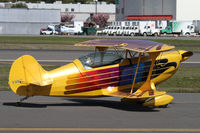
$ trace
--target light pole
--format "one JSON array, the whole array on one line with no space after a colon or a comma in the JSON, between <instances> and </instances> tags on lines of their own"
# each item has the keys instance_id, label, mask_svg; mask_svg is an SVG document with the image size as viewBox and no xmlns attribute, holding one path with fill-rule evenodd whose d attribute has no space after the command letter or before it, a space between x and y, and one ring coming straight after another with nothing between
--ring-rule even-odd
<instances>
[{"instance_id":1,"label":"light pole","mask_svg":"<svg viewBox=\"0 0 200 133\"><path fill-rule=\"evenodd\" d=\"M162 16L164 12L164 1L162 0Z\"/></svg>"},{"instance_id":2,"label":"light pole","mask_svg":"<svg viewBox=\"0 0 200 133\"><path fill-rule=\"evenodd\" d=\"M94 0L95 4L95 14L97 14L97 4L98 0Z\"/></svg>"}]
</instances>

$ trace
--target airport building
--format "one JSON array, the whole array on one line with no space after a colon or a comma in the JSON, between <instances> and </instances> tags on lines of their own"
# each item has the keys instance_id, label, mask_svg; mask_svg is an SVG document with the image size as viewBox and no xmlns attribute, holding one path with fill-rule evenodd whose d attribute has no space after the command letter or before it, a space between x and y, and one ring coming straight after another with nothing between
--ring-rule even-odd
<instances>
[{"instance_id":1,"label":"airport building","mask_svg":"<svg viewBox=\"0 0 200 133\"><path fill-rule=\"evenodd\" d=\"M38 35L40 34L40 30L43 26L43 28L50 24L55 23L60 23L60 10L56 9L30 9L4 8L0 8L0 35L2 34L6 35L4 34L20 35L18 34L25 35Z\"/></svg>"},{"instance_id":2,"label":"airport building","mask_svg":"<svg viewBox=\"0 0 200 133\"><path fill-rule=\"evenodd\" d=\"M116 21L123 21L128 20L132 21L137 20L168 20L185 21L196 20L200 20L200 10L199 6L200 4L200 0L117 0L116 7Z\"/></svg>"},{"instance_id":3,"label":"airport building","mask_svg":"<svg viewBox=\"0 0 200 133\"><path fill-rule=\"evenodd\" d=\"M53 3L46 3L42 2L38 3L26 3L29 9L58 9L63 13L67 13L75 15L74 19L72 20L77 21L86 21L87 18L91 16L90 15L92 12L93 14L98 13L108 14L109 15L109 19L108 22L115 21L115 11L116 9L115 4L108 4L105 2L98 2L96 3L94 2L90 4L84 4L78 3L74 4L74 3L63 4L62 1L57 1Z\"/></svg>"},{"instance_id":4,"label":"airport building","mask_svg":"<svg viewBox=\"0 0 200 133\"><path fill-rule=\"evenodd\" d=\"M22 1L19 1L15 3L6 2L0 2L0 34L22 34L35 35L39 35L40 33L40 29L43 28L47 27L47 25L55 23L60 23L61 21L61 14L63 13L67 13L72 14L75 16L72 21L85 21L89 18L91 14L99 13L108 14L109 18L108 22L116 21L115 20L115 8L116 10L115 4L108 4L105 2L93 2L89 4L85 4L77 3L75 4L71 3L67 4L63 4L62 1L57 1L53 3L47 3L40 1L42 2L36 3L26 3ZM27 5L29 9L23 9L15 8L17 9L10 8L13 4L17 4L16 3L23 3Z\"/></svg>"},{"instance_id":5,"label":"airport building","mask_svg":"<svg viewBox=\"0 0 200 133\"><path fill-rule=\"evenodd\" d=\"M75 15L73 21L86 21L90 15L91 14L99 13L108 14L109 16L108 22L116 21L115 20L115 12L116 8L115 4L108 4L105 2L93 2L86 4L77 3L73 3L63 4L62 1L56 1L53 3L47 3L40 1L42 2L36 3L27 3L23 2L28 6L29 9L56 9L60 10L61 13L67 13ZM5 8L10 8L14 3L8 3L0 2L0 8L4 7ZM16 2L16 3L20 3L23 1L18 1L20 2Z\"/></svg>"}]
</instances>

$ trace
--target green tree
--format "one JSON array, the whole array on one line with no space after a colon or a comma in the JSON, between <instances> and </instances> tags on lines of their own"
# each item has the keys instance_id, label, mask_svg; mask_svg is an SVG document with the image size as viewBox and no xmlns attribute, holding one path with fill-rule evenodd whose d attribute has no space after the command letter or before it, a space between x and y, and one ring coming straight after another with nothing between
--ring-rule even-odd
<instances>
[{"instance_id":1,"label":"green tree","mask_svg":"<svg viewBox=\"0 0 200 133\"><path fill-rule=\"evenodd\" d=\"M18 3L13 5L12 4L11 8L27 8L29 7L25 4L21 3Z\"/></svg>"},{"instance_id":2,"label":"green tree","mask_svg":"<svg viewBox=\"0 0 200 133\"><path fill-rule=\"evenodd\" d=\"M104 1L108 3L115 3L116 0L97 0L100 2Z\"/></svg>"},{"instance_id":3,"label":"green tree","mask_svg":"<svg viewBox=\"0 0 200 133\"><path fill-rule=\"evenodd\" d=\"M63 3L74 3L74 0L62 0Z\"/></svg>"}]
</instances>

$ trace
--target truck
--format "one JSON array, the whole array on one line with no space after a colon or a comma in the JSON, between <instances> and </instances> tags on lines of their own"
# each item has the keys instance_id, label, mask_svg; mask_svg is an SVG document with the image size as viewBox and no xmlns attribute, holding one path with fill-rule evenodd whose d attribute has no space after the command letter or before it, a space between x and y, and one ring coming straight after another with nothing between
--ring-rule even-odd
<instances>
[{"instance_id":1,"label":"truck","mask_svg":"<svg viewBox=\"0 0 200 133\"><path fill-rule=\"evenodd\" d=\"M84 26L81 27L82 33L80 34L85 35L95 35L97 31L97 26L94 21L86 21L85 23L84 21Z\"/></svg>"},{"instance_id":2,"label":"truck","mask_svg":"<svg viewBox=\"0 0 200 133\"><path fill-rule=\"evenodd\" d=\"M55 26L58 24L51 24L46 27L48 28L42 28L40 31L40 35L57 35L58 33L58 32L55 28Z\"/></svg>"},{"instance_id":3,"label":"truck","mask_svg":"<svg viewBox=\"0 0 200 133\"><path fill-rule=\"evenodd\" d=\"M194 27L194 32L199 35L200 33L200 20L193 20L193 24L195 28Z\"/></svg>"},{"instance_id":4,"label":"truck","mask_svg":"<svg viewBox=\"0 0 200 133\"><path fill-rule=\"evenodd\" d=\"M173 34L186 35L190 35L195 34L195 27L192 21L173 21L171 22L170 22L169 26L168 26L164 29L161 30L160 33L165 35L168 34Z\"/></svg>"},{"instance_id":5,"label":"truck","mask_svg":"<svg viewBox=\"0 0 200 133\"><path fill-rule=\"evenodd\" d=\"M75 21L73 22L69 23L71 24L65 25L61 25L59 26L59 30L60 34L71 34L78 35L82 33L82 29L81 29L83 26L83 21Z\"/></svg>"},{"instance_id":6,"label":"truck","mask_svg":"<svg viewBox=\"0 0 200 133\"><path fill-rule=\"evenodd\" d=\"M128 35L132 36L137 35L144 35L142 36L152 35L156 36L160 35L160 30L165 28L167 25L167 20L154 20L150 21L115 21L110 24L112 25L110 25L103 30L97 32L98 35L102 34L113 35Z\"/></svg>"},{"instance_id":7,"label":"truck","mask_svg":"<svg viewBox=\"0 0 200 133\"><path fill-rule=\"evenodd\" d=\"M44 29L46 28L42 28L40 31L40 35L53 35L57 33L56 31L49 28Z\"/></svg>"},{"instance_id":8,"label":"truck","mask_svg":"<svg viewBox=\"0 0 200 133\"><path fill-rule=\"evenodd\" d=\"M157 36L160 35L160 26L156 26L156 21L139 21L139 26L138 24L140 31L140 35L144 36L151 35Z\"/></svg>"}]
</instances>

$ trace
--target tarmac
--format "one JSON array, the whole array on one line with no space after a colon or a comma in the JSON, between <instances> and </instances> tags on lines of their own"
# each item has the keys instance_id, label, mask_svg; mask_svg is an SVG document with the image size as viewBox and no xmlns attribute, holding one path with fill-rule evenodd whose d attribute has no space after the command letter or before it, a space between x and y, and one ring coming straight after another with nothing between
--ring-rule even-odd
<instances>
[{"instance_id":1,"label":"tarmac","mask_svg":"<svg viewBox=\"0 0 200 133\"><path fill-rule=\"evenodd\" d=\"M38 96L32 97L25 101L20 106L16 106L16 103L21 97L10 91L0 91L0 132L31 132L61 132L92 133L96 132L121 133L137 132L141 133L158 132L170 133L175 132L200 132L200 95L199 93L170 93L174 98L173 102L166 108L154 108L142 107L141 105L133 103L128 103L120 102L120 98L114 97L109 97L86 99L58 97L46 97Z\"/></svg>"}]
</instances>

